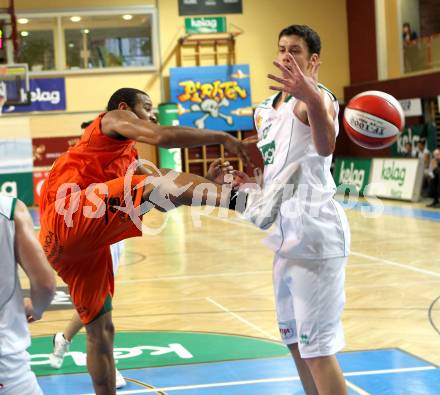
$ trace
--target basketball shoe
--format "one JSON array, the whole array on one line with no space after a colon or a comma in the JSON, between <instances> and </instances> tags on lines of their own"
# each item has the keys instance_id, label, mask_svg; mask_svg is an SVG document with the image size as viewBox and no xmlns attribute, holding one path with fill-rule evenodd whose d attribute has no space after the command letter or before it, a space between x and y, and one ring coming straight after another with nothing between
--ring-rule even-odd
<instances>
[{"instance_id":1,"label":"basketball shoe","mask_svg":"<svg viewBox=\"0 0 440 395\"><path fill-rule=\"evenodd\" d=\"M50 364L52 368L58 369L62 366L65 354L68 352L72 341L67 341L64 336L63 333L59 332L54 335L53 340L53 352L50 356ZM116 388L121 388L127 385L126 381L120 372L116 368L115 370Z\"/></svg>"}]
</instances>

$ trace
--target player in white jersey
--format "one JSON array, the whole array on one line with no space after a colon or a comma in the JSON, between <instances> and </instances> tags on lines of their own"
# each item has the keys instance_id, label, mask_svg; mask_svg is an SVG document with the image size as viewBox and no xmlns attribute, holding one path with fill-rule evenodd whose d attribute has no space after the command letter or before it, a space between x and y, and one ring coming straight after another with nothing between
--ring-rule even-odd
<instances>
[{"instance_id":1,"label":"player in white jersey","mask_svg":"<svg viewBox=\"0 0 440 395\"><path fill-rule=\"evenodd\" d=\"M27 323L39 320L51 301L55 291L55 276L38 241L35 236L32 221L25 205L17 199L0 195L0 249L2 256L0 260L0 331L0 395L43 395L34 373L30 370L29 356L26 350L30 345L31 341ZM17 272L17 260L30 281L31 297L23 300L21 288Z\"/></svg>"},{"instance_id":2,"label":"player in white jersey","mask_svg":"<svg viewBox=\"0 0 440 395\"><path fill-rule=\"evenodd\" d=\"M281 76L268 75L270 79L277 82L279 86L272 86L278 93L270 97L258 106L255 112L255 122L259 138L258 145L264 160L264 189L285 176L286 170L296 163L297 181L293 196L282 203L275 224L275 230L265 241L274 251L273 278L277 315L281 337L292 353L305 391L307 395L347 395L346 384L335 355L345 345L341 317L345 301L344 283L345 279L345 268L350 246L350 235L348 223L342 208L333 198L336 188L330 172L331 161L338 129L338 104L334 95L318 83L317 74L320 63L320 37L308 26L292 25L281 31L278 38L278 55L274 64L281 72ZM246 182L250 181L241 172L240 177Z\"/></svg>"}]
</instances>

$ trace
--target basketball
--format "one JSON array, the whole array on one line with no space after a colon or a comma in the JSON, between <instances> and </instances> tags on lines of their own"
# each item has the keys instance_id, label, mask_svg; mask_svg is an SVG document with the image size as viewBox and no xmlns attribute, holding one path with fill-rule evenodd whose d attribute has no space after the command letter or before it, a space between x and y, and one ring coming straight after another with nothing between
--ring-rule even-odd
<instances>
[{"instance_id":1,"label":"basketball","mask_svg":"<svg viewBox=\"0 0 440 395\"><path fill-rule=\"evenodd\" d=\"M358 145L364 148L377 150L388 147L396 141L404 126L404 113L400 104L393 96L381 91L367 91L357 95L350 100L344 111L343 122L346 131L350 139Z\"/></svg>"}]
</instances>

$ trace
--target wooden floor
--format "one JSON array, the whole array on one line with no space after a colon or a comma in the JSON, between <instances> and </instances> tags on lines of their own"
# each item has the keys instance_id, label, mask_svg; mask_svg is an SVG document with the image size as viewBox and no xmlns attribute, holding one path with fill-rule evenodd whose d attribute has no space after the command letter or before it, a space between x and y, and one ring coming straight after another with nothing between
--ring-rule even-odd
<instances>
[{"instance_id":1,"label":"wooden floor","mask_svg":"<svg viewBox=\"0 0 440 395\"><path fill-rule=\"evenodd\" d=\"M162 225L166 218L168 222L161 234L127 240L116 284L116 293L114 301L114 319L117 330L180 330L217 332L247 335L278 340L271 280L272 252L261 244L264 233L237 219L232 212L227 219L219 218L217 211L202 217L200 227L193 223L188 208L179 208L166 216L157 212L145 215L144 223L150 227ZM397 216L383 215L375 219L364 217L360 211L350 210L348 214L352 233L352 253L349 260L346 285L347 301L343 319L346 337L346 351L398 347L440 366L440 335L434 326L440 327L440 303L433 303L440 294L440 256L439 252L440 222ZM72 312L66 310L47 312L42 321L31 325L32 335L50 334L63 329ZM401 203L389 202L385 204L405 206Z\"/></svg>"}]
</instances>

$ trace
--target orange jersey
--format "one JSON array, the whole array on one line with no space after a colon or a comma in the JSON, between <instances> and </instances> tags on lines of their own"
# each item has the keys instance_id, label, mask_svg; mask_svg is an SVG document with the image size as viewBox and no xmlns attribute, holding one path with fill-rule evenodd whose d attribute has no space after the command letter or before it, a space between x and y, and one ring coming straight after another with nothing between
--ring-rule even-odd
<instances>
[{"instance_id":1,"label":"orange jersey","mask_svg":"<svg viewBox=\"0 0 440 395\"><path fill-rule=\"evenodd\" d=\"M80 189L84 189L91 184L96 183L100 183L125 176L128 167L137 157L137 151L134 147L135 142L132 140L120 140L109 137L103 134L101 128L101 121L105 113L102 113L86 128L79 142L56 160L50 172L48 179L43 186L41 193L41 212L45 210L46 205L55 201L56 195L59 187L65 183L74 183L78 185Z\"/></svg>"},{"instance_id":2,"label":"orange jersey","mask_svg":"<svg viewBox=\"0 0 440 395\"><path fill-rule=\"evenodd\" d=\"M88 324L98 315L108 295L113 295L114 283L110 245L124 239L143 235L142 231L133 222L130 216L116 207L125 206L125 176L128 166L138 157L132 140L117 140L104 135L101 129L102 114L85 130L79 142L55 162L48 179L43 186L41 196L41 229L39 238L49 262L68 286L73 301L83 323ZM77 208L72 215L72 225L67 225L65 218L56 208L57 189L64 183L76 183L80 189L80 194L68 194L64 203L65 207L77 198ZM142 202L142 189L138 187L144 180L145 176L134 175L131 180L131 197L134 207L138 207ZM107 194L99 193L101 200L92 204L89 200L86 187L94 183L106 186ZM101 215L93 218L85 215L85 210L94 207Z\"/></svg>"}]
</instances>

